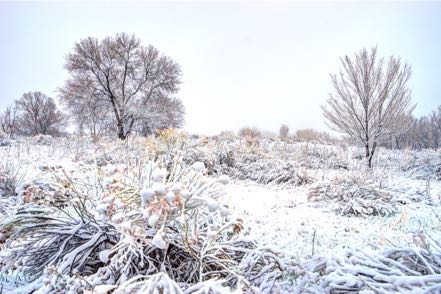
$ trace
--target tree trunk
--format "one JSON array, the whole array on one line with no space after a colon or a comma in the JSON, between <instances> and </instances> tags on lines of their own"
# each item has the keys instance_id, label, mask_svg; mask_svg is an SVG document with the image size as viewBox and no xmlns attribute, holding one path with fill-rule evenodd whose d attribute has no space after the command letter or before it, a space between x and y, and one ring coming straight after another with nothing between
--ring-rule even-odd
<instances>
[{"instance_id":1,"label":"tree trunk","mask_svg":"<svg viewBox=\"0 0 441 294\"><path fill-rule=\"evenodd\" d=\"M124 140L125 140L130 133L133 127L135 121L132 114L129 117L130 123L127 125L123 120L119 120L117 124L118 134L119 139Z\"/></svg>"},{"instance_id":2,"label":"tree trunk","mask_svg":"<svg viewBox=\"0 0 441 294\"><path fill-rule=\"evenodd\" d=\"M127 134L124 129L124 123L123 125L122 121L118 121L117 126L118 134L118 138L122 140L125 140L127 136Z\"/></svg>"},{"instance_id":3,"label":"tree trunk","mask_svg":"<svg viewBox=\"0 0 441 294\"><path fill-rule=\"evenodd\" d=\"M368 158L368 168L371 169L372 167L372 159L376 149L377 144L378 143L374 142L371 150L370 151Z\"/></svg>"},{"instance_id":4,"label":"tree trunk","mask_svg":"<svg viewBox=\"0 0 441 294\"><path fill-rule=\"evenodd\" d=\"M370 152L369 143L366 143L365 148L365 157L367 161L369 160Z\"/></svg>"}]
</instances>

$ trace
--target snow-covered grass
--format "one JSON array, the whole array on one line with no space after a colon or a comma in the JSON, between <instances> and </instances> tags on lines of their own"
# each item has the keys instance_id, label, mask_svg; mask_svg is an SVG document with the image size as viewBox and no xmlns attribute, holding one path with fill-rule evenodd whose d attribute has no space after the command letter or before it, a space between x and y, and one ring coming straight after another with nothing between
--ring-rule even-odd
<instances>
[{"instance_id":1,"label":"snow-covered grass","mask_svg":"<svg viewBox=\"0 0 441 294\"><path fill-rule=\"evenodd\" d=\"M263 244L274 246L288 255L303 256L315 254L326 255L335 255L348 248L357 248L363 250L381 247L385 245L396 244L413 244L414 237L423 232L435 236L440 236L441 228L441 208L437 206L431 206L421 203L412 203L405 205L399 205L397 212L391 216L372 216L356 217L339 215L330 210L328 206L318 206L314 203L308 202L305 187L279 190L256 184L245 184L240 182L228 187L228 193L224 196L232 211L246 219L250 227L250 234Z\"/></svg>"},{"instance_id":2,"label":"snow-covered grass","mask_svg":"<svg viewBox=\"0 0 441 294\"><path fill-rule=\"evenodd\" d=\"M377 283L393 278L356 282L348 269L352 266L363 272L363 263L350 258L360 252L368 254L371 260L384 258L386 250L398 251L402 248L421 248L427 250L430 242L436 253L436 241L441 240L441 151L401 151L380 149L372 171L366 170L362 150L355 147L272 141L249 142L244 139L193 137L173 131L162 134L159 138L132 138L126 142L115 142L111 138L95 142L85 138L58 138L42 137L12 140L0 148L0 282L7 291L55 293L63 288L73 291L93 290L99 293L141 293L161 289L167 293L312 293L368 290L376 291ZM432 290L436 277L421 278L428 274L418 268L406 272L412 278L395 280L399 287L380 288L385 291L414 289L413 279ZM439 274L439 256L424 253L426 262L431 264L433 276ZM211 236L223 223L225 227L215 240ZM189 192L175 200L184 186ZM341 266L343 277L331 273ZM212 183L225 185L221 192ZM392 263L386 263L379 267L380 271ZM153 162L159 172L152 173ZM61 243L64 249L54 251ZM403 262L397 254L395 262Z\"/></svg>"}]
</instances>

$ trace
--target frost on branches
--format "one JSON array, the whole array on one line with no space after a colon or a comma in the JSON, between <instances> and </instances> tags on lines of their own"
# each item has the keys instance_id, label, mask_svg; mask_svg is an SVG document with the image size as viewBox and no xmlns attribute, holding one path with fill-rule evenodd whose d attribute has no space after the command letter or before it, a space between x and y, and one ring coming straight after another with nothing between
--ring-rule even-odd
<instances>
[{"instance_id":1,"label":"frost on branches","mask_svg":"<svg viewBox=\"0 0 441 294\"><path fill-rule=\"evenodd\" d=\"M63 290L69 293L84 291L127 293L231 293L238 290L247 293L272 293L281 278L284 266L277 254L268 248L261 248L245 234L242 220L233 218L228 209L218 201L227 182L226 178L212 179L203 175L205 168L201 162L185 168L181 165L182 155L178 153L169 169L165 169L156 162L149 162L135 177L132 171L112 165L101 168L94 182L72 180L68 175L47 177L44 184L37 181L31 186L27 186L22 194L24 202L15 213L10 214L1 224L0 230L9 232L0 254L1 278L15 285L18 293L58 293Z\"/></svg>"}]
</instances>

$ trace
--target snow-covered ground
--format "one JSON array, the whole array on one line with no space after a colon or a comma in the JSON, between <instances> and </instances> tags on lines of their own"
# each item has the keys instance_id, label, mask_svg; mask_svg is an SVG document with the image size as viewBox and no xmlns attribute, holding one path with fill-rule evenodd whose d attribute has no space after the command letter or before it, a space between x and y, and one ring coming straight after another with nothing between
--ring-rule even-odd
<instances>
[{"instance_id":1,"label":"snow-covered ground","mask_svg":"<svg viewBox=\"0 0 441 294\"><path fill-rule=\"evenodd\" d=\"M246 221L251 229L249 233L263 244L277 248L288 255L301 256L316 254L321 255L330 255L339 254L343 250L349 248L356 248L364 250L382 247L391 243L404 244L412 244L415 236L423 232L436 236L441 236L441 207L415 203L399 206L399 212L392 216L385 217L377 216L355 217L341 216L324 207L308 202L304 187L280 190L276 188L255 184L237 182L227 187L227 193L224 200L235 213ZM441 195L441 183L437 182L432 189L434 194ZM419 181L415 181L416 186Z\"/></svg>"},{"instance_id":2,"label":"snow-covered ground","mask_svg":"<svg viewBox=\"0 0 441 294\"><path fill-rule=\"evenodd\" d=\"M352 250L375 254L392 246L410 248L427 246L422 240L441 240L441 153L436 151L392 151L381 149L375 159L375 168L371 171L365 170L363 161L357 148L298 143L288 144L284 142L265 142L259 146L248 146L246 142L238 140L211 141L207 144L204 139L194 139L185 145L174 141L135 139L129 143L108 141L94 142L87 139L75 138L68 139L36 138L13 141L0 148L0 215L4 220L14 214L14 209L29 202L47 205L47 196L56 197L59 190L70 192L69 185L60 178L84 185L84 193L98 198L93 201L100 201L102 185L132 182L130 188L114 194L139 193L137 187L143 185L140 171L145 168L147 161L155 157L169 168L173 155L179 150L185 164L206 175L203 185L227 174L231 179L224 189L226 193L217 200L231 211L233 221L238 218L244 226L245 235L255 240L258 248L271 248L285 263L282 282L276 293L299 293L306 292L313 293L330 292L333 286L313 286L302 292L305 283L318 283L323 271L316 275L316 268L299 270L302 266L296 267L301 260L315 261L318 256L340 260L345 253ZM0 281L5 292L12 291L11 272L2 272L0 256ZM5 232L0 232L0 254L8 254L11 247ZM44 190L43 197L26 198L32 183ZM355 215L335 208L347 202L354 206L356 211L370 212ZM377 204L388 213L374 214ZM362 282L358 281L353 289L365 289ZM210 200L208 205L210 213L217 206ZM120 170L118 178L110 178L115 170ZM161 281L168 278L164 276L153 276ZM361 202L353 202L358 196L363 198ZM274 292L262 286L266 293ZM314 202L311 195L317 198Z\"/></svg>"}]
</instances>

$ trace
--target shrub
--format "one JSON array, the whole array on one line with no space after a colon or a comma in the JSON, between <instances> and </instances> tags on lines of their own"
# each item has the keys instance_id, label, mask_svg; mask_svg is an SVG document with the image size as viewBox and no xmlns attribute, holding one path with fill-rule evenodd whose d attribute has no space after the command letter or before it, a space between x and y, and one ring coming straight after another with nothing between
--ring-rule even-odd
<instances>
[{"instance_id":1,"label":"shrub","mask_svg":"<svg viewBox=\"0 0 441 294\"><path fill-rule=\"evenodd\" d=\"M311 186L307 193L309 201L325 203L329 207L336 212L342 215L356 216L377 215L386 216L394 214L397 210L396 200L391 192L382 189L362 176L354 176L342 178L338 177L330 181L324 181L318 182Z\"/></svg>"},{"instance_id":2,"label":"shrub","mask_svg":"<svg viewBox=\"0 0 441 294\"><path fill-rule=\"evenodd\" d=\"M296 131L295 136L297 140L305 142L312 142L327 143L331 143L335 141L327 132L323 132L317 131L313 129L300 129Z\"/></svg>"},{"instance_id":3,"label":"shrub","mask_svg":"<svg viewBox=\"0 0 441 294\"><path fill-rule=\"evenodd\" d=\"M262 133L261 132L258 128L254 127L242 127L239 131L239 136L243 138L258 139L262 137Z\"/></svg>"},{"instance_id":4,"label":"shrub","mask_svg":"<svg viewBox=\"0 0 441 294\"><path fill-rule=\"evenodd\" d=\"M31 199L13 215L1 223L0 232L10 231L3 250L0 255L0 273L18 283L32 283L25 286L26 291L39 289L49 293L56 293L63 289L67 291L116 289L116 293L125 292L129 289L137 292L158 290L167 293L205 293L197 291L206 287L218 288L226 287L233 288L244 287L256 293L271 293L281 276L284 265L276 253L267 248L259 248L255 242L245 235L243 221L232 217L228 209L219 202L227 178L209 179L204 176L205 166L198 161L189 167L182 167L182 156L179 152L174 158L170 169L165 169L159 162L149 162L135 179L129 178L132 172L111 165L101 168L96 185L90 186L86 183L66 183L64 178L54 177L45 180L55 182L46 186L54 187L62 186L66 201L46 201L35 203ZM39 193L56 198L50 189L40 189ZM220 284L213 285L214 279Z\"/></svg>"}]
</instances>

